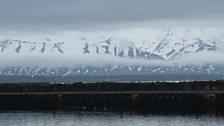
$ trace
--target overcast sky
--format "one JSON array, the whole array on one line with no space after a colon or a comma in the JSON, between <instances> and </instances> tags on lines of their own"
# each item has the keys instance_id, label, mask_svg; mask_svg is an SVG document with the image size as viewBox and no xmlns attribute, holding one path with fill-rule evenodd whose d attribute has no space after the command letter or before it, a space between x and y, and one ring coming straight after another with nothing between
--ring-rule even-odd
<instances>
[{"instance_id":1,"label":"overcast sky","mask_svg":"<svg viewBox=\"0 0 224 126\"><path fill-rule=\"evenodd\" d=\"M114 28L117 29L121 28L136 27L152 26L171 25L198 25L204 24L209 26L218 25L218 27L223 26L222 22L224 21L224 0L0 0L0 30L14 30L18 31L23 30L32 30L34 31L38 29L47 30L82 30Z\"/></svg>"},{"instance_id":2,"label":"overcast sky","mask_svg":"<svg viewBox=\"0 0 224 126\"><path fill-rule=\"evenodd\" d=\"M134 41L136 45L140 45L143 41L152 42L159 40L172 28L177 30L170 30L180 34L179 37L188 38L194 40L194 38L201 38L204 40L216 40L223 44L224 36L224 0L0 0L0 40L11 39L27 40L33 42L39 42L42 46L42 42L49 38L55 42L65 42L68 48L64 49L70 54L66 56L60 55L62 59L65 58L71 59L75 53L72 50L82 52L83 45L87 42L96 42L108 39L109 37L119 38L121 45L126 43L122 40L129 41ZM9 59L9 61L4 64L13 63L17 64L15 58L19 59L23 62L31 63L36 63L35 58L22 55L4 53L0 53L0 59ZM200 56L200 61L204 62L203 58L210 61L219 62L215 59L209 59L206 57L221 59L221 63L224 63L223 53L220 53L221 58L215 54L211 56ZM45 58L50 60L51 62L52 54L48 54ZM193 59L187 59L194 62L199 56ZM81 37L86 37L85 41L80 40ZM80 61L76 57L74 60ZM83 59L82 55L79 59ZM112 60L104 60L111 62ZM178 38L178 35L173 37ZM1 66L2 61L0 63Z\"/></svg>"}]
</instances>

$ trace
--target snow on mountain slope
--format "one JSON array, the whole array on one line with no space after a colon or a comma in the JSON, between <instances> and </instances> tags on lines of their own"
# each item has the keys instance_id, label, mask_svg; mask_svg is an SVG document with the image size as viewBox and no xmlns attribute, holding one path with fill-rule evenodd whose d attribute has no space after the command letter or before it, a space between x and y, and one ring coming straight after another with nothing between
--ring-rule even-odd
<instances>
[{"instance_id":1,"label":"snow on mountain slope","mask_svg":"<svg viewBox=\"0 0 224 126\"><path fill-rule=\"evenodd\" d=\"M49 67L10 67L0 68L0 75L5 76L56 76L73 76L82 75L86 76L107 75L157 75L161 74L165 75L169 74L178 75L178 74L183 75L204 75L208 74L215 75L224 75L224 66L207 65L202 67L198 66L153 66L149 67L143 66L109 66L99 67L85 66L65 67L47 68Z\"/></svg>"},{"instance_id":2,"label":"snow on mountain slope","mask_svg":"<svg viewBox=\"0 0 224 126\"><path fill-rule=\"evenodd\" d=\"M220 46L222 47L216 45L216 41L215 39L211 40L209 40L201 38L185 38L185 36L179 36L179 35L169 31L159 38L159 39L152 42L150 41L136 42L118 39L119 38L109 38L105 40L97 42L96 42L92 44L86 41L83 51L84 54L89 53L93 53L113 56L118 57L140 58L148 59L165 60L171 60L180 58L185 56L186 55L194 55L195 53L202 52L216 52L223 48L224 46ZM137 43L143 43L141 44L135 44Z\"/></svg>"}]
</instances>

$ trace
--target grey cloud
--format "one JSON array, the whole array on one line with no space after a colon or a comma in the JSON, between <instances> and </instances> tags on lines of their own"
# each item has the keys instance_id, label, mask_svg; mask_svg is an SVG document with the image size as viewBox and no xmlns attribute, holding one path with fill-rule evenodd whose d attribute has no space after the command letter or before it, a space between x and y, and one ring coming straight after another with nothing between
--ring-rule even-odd
<instances>
[{"instance_id":1,"label":"grey cloud","mask_svg":"<svg viewBox=\"0 0 224 126\"><path fill-rule=\"evenodd\" d=\"M224 0L0 0L0 29L6 29L39 28L58 29L62 28L65 29L80 29L88 27L92 27L104 25L123 24L129 23L149 21L166 20L193 20L191 19L200 20L217 20L222 21L224 18L223 11L224 13Z\"/></svg>"}]
</instances>

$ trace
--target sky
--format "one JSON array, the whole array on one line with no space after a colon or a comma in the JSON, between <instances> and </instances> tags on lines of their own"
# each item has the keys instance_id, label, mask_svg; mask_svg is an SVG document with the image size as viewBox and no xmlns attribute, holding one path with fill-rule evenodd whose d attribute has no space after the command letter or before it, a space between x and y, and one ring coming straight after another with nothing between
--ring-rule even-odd
<instances>
[{"instance_id":1,"label":"sky","mask_svg":"<svg viewBox=\"0 0 224 126\"><path fill-rule=\"evenodd\" d=\"M0 31L31 31L35 32L40 31L69 31L73 30L77 31L104 30L113 30L133 28L146 27L150 28L155 27L161 28L166 27L190 27L188 26L197 27L224 27L224 13L224 0L68 0L64 1L60 0L0 0Z\"/></svg>"},{"instance_id":2,"label":"sky","mask_svg":"<svg viewBox=\"0 0 224 126\"><path fill-rule=\"evenodd\" d=\"M186 31L191 31L191 38L195 37L196 38L201 37L205 39L222 41L224 38L224 0L0 0L0 40L13 39L17 39L31 41L40 43L48 38L58 42L73 43L68 45L70 50L76 50L80 51L85 42L84 43L80 41L80 37L85 37L88 42L95 42L107 39L111 37L116 37L124 40L137 42L148 41L153 42L166 31L170 30L180 34L185 34L179 36L185 36ZM9 54L0 54L0 58L5 59L4 64L15 63L26 61L31 64L35 62L39 64L34 60L33 56ZM223 56L224 48L223 51L220 55L213 54L209 57L214 59L209 59L206 55L193 58L188 58L188 61L194 61L200 57L203 58L199 61L214 61L224 59ZM58 57L54 55L47 55L46 57L42 56L42 59L38 56L42 60L50 59L48 57ZM65 56L60 57L57 60L66 62ZM66 58L74 57L74 55L68 54ZM83 62L91 62L92 59L85 58L89 60ZM218 61L223 64L224 60ZM113 59L115 60L119 61L121 59ZM146 64L149 62L145 62L141 64ZM110 62L107 58L105 61ZM123 63L129 62L128 60ZM184 62L187 62L185 58ZM0 64L3 64L3 60Z\"/></svg>"}]
</instances>

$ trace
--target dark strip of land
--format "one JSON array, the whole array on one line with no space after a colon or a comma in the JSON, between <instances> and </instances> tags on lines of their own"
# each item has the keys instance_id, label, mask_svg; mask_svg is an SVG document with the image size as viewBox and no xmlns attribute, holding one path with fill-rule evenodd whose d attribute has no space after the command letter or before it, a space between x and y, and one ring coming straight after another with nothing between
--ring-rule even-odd
<instances>
[{"instance_id":1,"label":"dark strip of land","mask_svg":"<svg viewBox=\"0 0 224 126\"><path fill-rule=\"evenodd\" d=\"M201 91L205 92L208 91L212 91L216 92L224 91L224 80L219 80L221 81L201 81L181 82L146 82L142 83L138 82L126 82L122 83L110 82L88 83L68 83L63 84L37 83L8 83L0 84L0 93L5 93L10 92L14 93L19 92L23 93L26 92L32 92L30 93L37 92L103 92L108 91L106 92L117 91L121 92L140 91L168 91L166 92L175 91L179 91L177 92L186 91Z\"/></svg>"}]
</instances>

